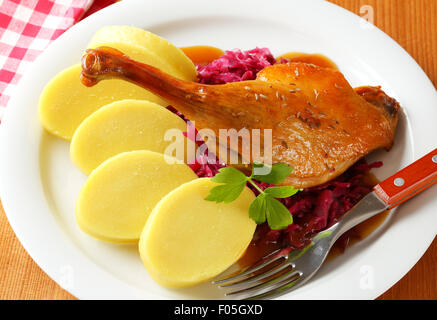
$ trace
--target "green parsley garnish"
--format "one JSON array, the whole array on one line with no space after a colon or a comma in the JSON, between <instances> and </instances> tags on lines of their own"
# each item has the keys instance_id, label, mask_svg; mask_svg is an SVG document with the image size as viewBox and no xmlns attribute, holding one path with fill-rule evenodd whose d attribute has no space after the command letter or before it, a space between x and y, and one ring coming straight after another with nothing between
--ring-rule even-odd
<instances>
[{"instance_id":1,"label":"green parsley garnish","mask_svg":"<svg viewBox=\"0 0 437 320\"><path fill-rule=\"evenodd\" d=\"M221 184L211 189L209 194L204 200L228 203L234 201L240 195L247 183L251 184L260 193L251 204L249 210L249 215L257 224L261 224L267 221L269 227L273 230L279 230L284 229L293 223L293 218L289 211L277 198L286 198L294 195L300 190L290 186L278 186L266 188L263 192L254 181L255 180L275 185L282 183L294 169L283 163L280 163L269 166L259 163L254 163L252 167L252 173L250 177L247 176L240 171L232 167L227 167L219 169L219 173L210 180ZM268 173L263 175L255 174L255 171Z\"/></svg>"}]
</instances>

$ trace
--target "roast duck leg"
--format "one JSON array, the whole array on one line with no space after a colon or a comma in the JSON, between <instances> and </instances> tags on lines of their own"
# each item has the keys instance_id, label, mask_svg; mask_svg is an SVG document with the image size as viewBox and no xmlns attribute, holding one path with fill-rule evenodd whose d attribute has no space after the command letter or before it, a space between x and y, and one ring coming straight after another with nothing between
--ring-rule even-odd
<instances>
[{"instance_id":1,"label":"roast duck leg","mask_svg":"<svg viewBox=\"0 0 437 320\"><path fill-rule=\"evenodd\" d=\"M237 82L219 85L208 85L177 79L152 66L134 61L116 49L102 47L87 50L82 59L82 82L89 87L104 79L119 78L137 84L161 97L195 123L197 129L209 128L213 130L218 138L220 129L260 129L262 134L264 129L272 129L272 163L282 162L294 167L294 171L283 184L302 188L306 188L322 184L340 175L361 158L375 149L384 148L389 150L393 144L400 106L394 99L389 97L378 87L362 87L354 90L347 81L341 72L311 64L293 62L274 65L267 67L258 73L256 80Z\"/></svg>"}]
</instances>

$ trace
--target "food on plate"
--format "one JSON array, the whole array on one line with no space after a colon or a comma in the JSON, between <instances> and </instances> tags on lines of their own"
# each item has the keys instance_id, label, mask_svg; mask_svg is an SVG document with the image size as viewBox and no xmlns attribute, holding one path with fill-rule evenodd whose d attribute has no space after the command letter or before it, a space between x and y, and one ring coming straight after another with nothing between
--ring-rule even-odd
<instances>
[{"instance_id":1,"label":"food on plate","mask_svg":"<svg viewBox=\"0 0 437 320\"><path fill-rule=\"evenodd\" d=\"M326 68L330 68L335 70L339 70L338 66L330 59L323 55L319 54L312 54L300 52L292 52L283 54L276 58L276 61L280 62L284 61L293 62L297 62L317 65L317 66Z\"/></svg>"},{"instance_id":2,"label":"food on plate","mask_svg":"<svg viewBox=\"0 0 437 320\"><path fill-rule=\"evenodd\" d=\"M182 47L181 49L188 58L194 63L195 63L196 67L199 66L209 64L213 60L220 58L224 53L224 51L218 48L210 46L190 46L188 47Z\"/></svg>"},{"instance_id":3,"label":"food on plate","mask_svg":"<svg viewBox=\"0 0 437 320\"><path fill-rule=\"evenodd\" d=\"M208 64L204 65L198 65L198 74L199 82L205 84L223 84L240 81L251 80L255 80L257 73L264 69L266 67L273 65L276 61L274 57L267 48L257 48L247 51L236 50L228 51Z\"/></svg>"},{"instance_id":4,"label":"food on plate","mask_svg":"<svg viewBox=\"0 0 437 320\"><path fill-rule=\"evenodd\" d=\"M370 170L383 166L382 162L367 163L364 157L341 175L322 185L304 189L291 197L280 199L293 217L293 223L287 228L280 230L272 230L268 223L259 225L252 242L239 264L245 266L252 263L266 254L280 248L303 248L311 239L313 235L328 228L337 222L356 204L371 191L378 182ZM198 70L207 69L206 73L199 72L199 81L206 84L215 84L220 74L226 75L225 81L240 81L242 75L254 66L262 64L268 65L265 61L275 64L273 56L268 49L262 48L264 54L253 56L253 50L247 51L233 50L228 52L217 61L213 61L205 66L198 64ZM343 252L350 245L366 237L378 227L388 215L388 212L374 217L350 230L337 241L332 251L333 255ZM361 87L354 90L367 101L380 107L390 108L391 105L398 105L394 99L389 97L378 87ZM275 60L283 63L290 60L297 61L302 60L311 64L325 66L338 70L337 65L325 56L318 54L305 54L291 53L282 55ZM218 164L211 164L195 163L192 167L199 177L216 177L224 165ZM257 182L258 188L263 191L274 185L262 182ZM257 75L257 67L246 79L253 80ZM260 191L252 187L256 195L261 195Z\"/></svg>"},{"instance_id":5,"label":"food on plate","mask_svg":"<svg viewBox=\"0 0 437 320\"><path fill-rule=\"evenodd\" d=\"M184 184L171 192L158 203L152 212L142 232L139 244L140 255L151 277L160 284L167 287L182 287L191 286L208 280L219 274L228 268L242 256L252 239L256 225L248 216L249 205L255 198L252 191L246 187L238 198L230 204L216 203L205 200L211 188L218 185L207 178L202 178Z\"/></svg>"},{"instance_id":6,"label":"food on plate","mask_svg":"<svg viewBox=\"0 0 437 320\"><path fill-rule=\"evenodd\" d=\"M39 104L39 113L41 122L45 129L51 133L66 140L70 140L79 124L89 115L104 105L121 99L145 99L163 105L167 105L164 100L145 90L140 90L134 85L114 79L105 84L100 84L92 88L86 88L80 82L80 65L75 65L59 73L47 84L42 93ZM99 45L109 45L127 53L139 61L155 66L179 79L195 81L197 73L194 65L188 57L178 48L171 44L166 40L142 29L124 26L112 26L99 29L89 44L90 48Z\"/></svg>"},{"instance_id":7,"label":"food on plate","mask_svg":"<svg viewBox=\"0 0 437 320\"><path fill-rule=\"evenodd\" d=\"M119 50L141 62L151 64L158 68L162 68L176 77L185 80L195 81L197 76L196 68L192 61L187 57L181 49L177 47L167 40L157 35L143 29L131 26L105 26L98 30L94 35L88 44L88 48L94 48L102 46L108 46ZM156 61L156 63L148 62L150 61Z\"/></svg>"},{"instance_id":8,"label":"food on plate","mask_svg":"<svg viewBox=\"0 0 437 320\"><path fill-rule=\"evenodd\" d=\"M154 206L168 193L182 184L197 178L193 171L185 164L169 164L164 155L150 151L142 150L122 153L107 160L93 171L80 191L76 204L76 220L81 229L86 233L98 239L113 242L137 242L145 223Z\"/></svg>"},{"instance_id":9,"label":"food on plate","mask_svg":"<svg viewBox=\"0 0 437 320\"><path fill-rule=\"evenodd\" d=\"M390 149L394 140L400 105L378 87L351 87L335 63L322 55L293 52L276 57L266 48L226 51L206 46L178 48L166 40L145 30L126 26L109 26L99 30L90 41L81 66L77 65L61 72L45 88L40 101L39 111L42 124L50 132L72 142L70 148L71 158L75 165L89 176L76 201L76 221L83 231L100 240L121 243L139 242L139 253L151 277L163 286L175 288L191 286L212 279L240 259L250 263L275 249L293 250L302 249L310 243L313 236L335 224L377 184L368 171L383 164L378 162L368 164L363 157L375 149ZM210 129L219 137L219 130L244 129L253 130L272 129L273 156L271 164L251 155L249 163L228 164L204 141L196 135L202 129ZM192 160L183 155L186 164L164 155L170 142L166 140L166 132L177 128L185 144L200 152ZM361 235L357 227L337 240L339 250L344 250L349 240ZM269 168L267 175L259 175L255 169ZM242 155L246 150L239 145L233 150Z\"/></svg>"},{"instance_id":10,"label":"food on plate","mask_svg":"<svg viewBox=\"0 0 437 320\"><path fill-rule=\"evenodd\" d=\"M256 175L255 169L267 166L263 164L254 165L252 173L249 177L233 167L227 167L219 169L219 171L211 180L220 184L211 189L209 195L204 199L209 201L229 203L235 200L241 193L246 185L250 186L258 195L251 204L249 210L249 217L258 224L262 224L266 222L271 230L281 230L286 228L293 223L293 219L287 207L277 199L289 198L301 191L291 186L274 186L261 189L256 182L262 182L274 185L279 185L294 169L282 163L279 163L269 167L270 174Z\"/></svg>"},{"instance_id":11,"label":"food on plate","mask_svg":"<svg viewBox=\"0 0 437 320\"><path fill-rule=\"evenodd\" d=\"M181 134L186 131L186 123L180 117L159 105L145 100L132 100L128 99L114 102L99 109L83 121L74 133L70 147L70 154L72 162L87 175L105 160L119 153L137 150L148 150L164 154L171 143L176 143L171 139L165 140L167 130L179 130L182 143L192 142ZM180 160L184 161L183 154ZM182 150L186 150L185 144Z\"/></svg>"},{"instance_id":12,"label":"food on plate","mask_svg":"<svg viewBox=\"0 0 437 320\"><path fill-rule=\"evenodd\" d=\"M365 196L371 192L373 187L379 182L371 173L372 169L381 167L384 163L380 162L367 163L364 158L355 164L339 177L319 186L305 189L290 197L280 199L293 218L293 223L286 228L279 230L274 230L267 224L263 224L258 227L252 243L246 260L250 260L250 256L261 258L264 253L280 248L302 249L311 242L312 236L332 226L343 218L345 214ZM351 244L364 238L382 223L387 214L380 214L355 227L343 235L336 243L334 249L341 254ZM263 191L271 185L262 182L258 187Z\"/></svg>"},{"instance_id":13,"label":"food on plate","mask_svg":"<svg viewBox=\"0 0 437 320\"><path fill-rule=\"evenodd\" d=\"M39 114L40 122L47 131L54 135L70 141L76 129L83 120L101 107L107 104L118 100L127 99L136 99L152 101L159 104L166 105L163 100L149 92L130 83L116 79L113 79L90 88L85 87L80 81L81 65L77 64L62 71L53 78L45 87L40 97L39 104Z\"/></svg>"},{"instance_id":14,"label":"food on plate","mask_svg":"<svg viewBox=\"0 0 437 320\"><path fill-rule=\"evenodd\" d=\"M378 148L390 149L393 143L400 105L395 102L381 105L369 103L354 90L339 71L305 63L291 62L275 64L265 68L257 74L256 80L235 82L219 85L208 85L176 79L163 71L143 63L132 60L116 49L103 47L88 50L82 59L82 79L84 84L91 86L104 79L115 77L133 82L160 96L191 120L195 120L197 129L210 128L219 136L219 129L272 129L273 163L285 163L295 168L292 173L282 184L305 188L319 185L339 176L365 155ZM380 90L379 94L383 99L386 95ZM239 148L238 153L245 152Z\"/></svg>"}]
</instances>

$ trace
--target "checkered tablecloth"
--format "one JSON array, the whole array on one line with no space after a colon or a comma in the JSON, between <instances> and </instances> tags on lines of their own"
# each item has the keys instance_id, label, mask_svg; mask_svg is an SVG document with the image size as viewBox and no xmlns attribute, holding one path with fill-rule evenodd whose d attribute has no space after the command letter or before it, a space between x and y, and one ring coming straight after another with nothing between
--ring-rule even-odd
<instances>
[{"instance_id":1,"label":"checkered tablecloth","mask_svg":"<svg viewBox=\"0 0 437 320\"><path fill-rule=\"evenodd\" d=\"M28 66L47 46L51 42L82 17L93 2L93 0L57 0L53 1L45 0L0 0L0 121L5 108L19 81Z\"/></svg>"}]
</instances>

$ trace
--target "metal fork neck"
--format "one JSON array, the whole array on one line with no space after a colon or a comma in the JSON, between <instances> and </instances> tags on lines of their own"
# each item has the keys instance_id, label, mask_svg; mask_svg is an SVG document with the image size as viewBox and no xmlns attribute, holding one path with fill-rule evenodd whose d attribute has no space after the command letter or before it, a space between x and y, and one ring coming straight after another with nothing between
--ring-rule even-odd
<instances>
[{"instance_id":1,"label":"metal fork neck","mask_svg":"<svg viewBox=\"0 0 437 320\"><path fill-rule=\"evenodd\" d=\"M372 192L366 196L345 215L342 220L337 223L327 230L332 231L331 240L332 244L343 234L357 225L366 220L388 209L388 206L373 192Z\"/></svg>"}]
</instances>

